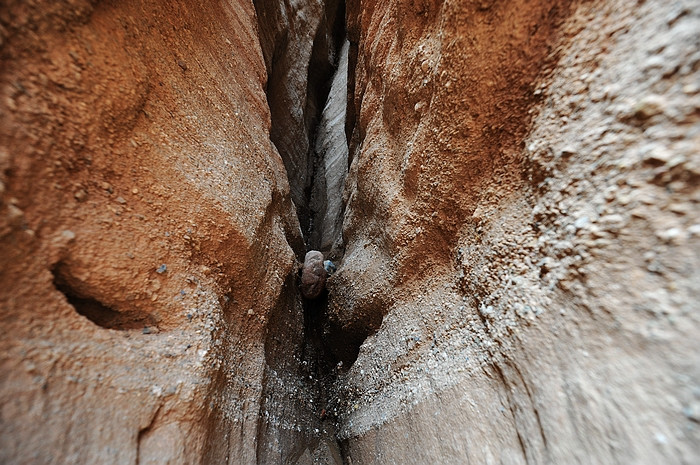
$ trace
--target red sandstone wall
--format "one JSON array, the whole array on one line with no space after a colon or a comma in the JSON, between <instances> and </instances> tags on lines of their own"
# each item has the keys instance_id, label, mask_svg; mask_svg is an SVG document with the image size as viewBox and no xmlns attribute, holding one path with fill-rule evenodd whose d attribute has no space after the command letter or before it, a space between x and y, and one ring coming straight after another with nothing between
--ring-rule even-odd
<instances>
[{"instance_id":1,"label":"red sandstone wall","mask_svg":"<svg viewBox=\"0 0 700 465\"><path fill-rule=\"evenodd\" d=\"M584 2L398 1L383 2L349 1L351 61L355 63L352 163L346 191L348 203L344 226L346 254L331 287L329 327L337 337L365 339L354 366L336 381L340 433L348 463L694 463L700 458L697 387L700 380L698 312L700 258L699 195L700 138L698 53L700 22L695 2Z\"/></svg>"},{"instance_id":2,"label":"red sandstone wall","mask_svg":"<svg viewBox=\"0 0 700 465\"><path fill-rule=\"evenodd\" d=\"M267 317L296 261L287 240L300 245L299 227L290 204L287 179L279 156L269 140L270 118L264 91L266 76L253 6L246 2L32 2L16 1L0 5L0 337L3 349L0 356L0 463L253 463L264 362L263 338ZM57 286L73 296L76 307L101 314L100 326L77 312Z\"/></svg>"}]
</instances>

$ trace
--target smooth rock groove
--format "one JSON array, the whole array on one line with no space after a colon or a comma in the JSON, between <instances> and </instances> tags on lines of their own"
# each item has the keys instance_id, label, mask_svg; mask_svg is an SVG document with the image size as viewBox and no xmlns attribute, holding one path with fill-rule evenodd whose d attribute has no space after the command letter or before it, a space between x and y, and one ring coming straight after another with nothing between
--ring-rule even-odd
<instances>
[{"instance_id":1,"label":"smooth rock groove","mask_svg":"<svg viewBox=\"0 0 700 465\"><path fill-rule=\"evenodd\" d=\"M334 76L328 98L318 127L314 149L315 155L315 171L311 202L311 208L313 216L313 224L309 241L312 248L319 250L325 254L339 255L342 244L341 236L344 207L343 192L348 169L348 146L345 131L347 104L348 62L349 42L345 41L341 49L338 68Z\"/></svg>"},{"instance_id":2,"label":"smooth rock groove","mask_svg":"<svg viewBox=\"0 0 700 465\"><path fill-rule=\"evenodd\" d=\"M266 65L268 77L266 92L271 115L270 137L278 150L286 168L291 194L304 235L310 235L311 219L310 201L314 172L314 136L331 84L332 77L337 65L337 56L344 37L344 3L339 0L307 0L295 2L276 0L254 0L257 13L261 46Z\"/></svg>"}]
</instances>

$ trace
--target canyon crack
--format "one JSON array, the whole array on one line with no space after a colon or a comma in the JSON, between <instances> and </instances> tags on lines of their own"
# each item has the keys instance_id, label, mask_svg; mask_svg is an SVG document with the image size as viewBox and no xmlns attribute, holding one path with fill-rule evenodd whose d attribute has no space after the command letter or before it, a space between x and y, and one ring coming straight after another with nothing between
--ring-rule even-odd
<instances>
[{"instance_id":1,"label":"canyon crack","mask_svg":"<svg viewBox=\"0 0 700 465\"><path fill-rule=\"evenodd\" d=\"M698 463L700 459L700 312L700 112L700 9L696 1L550 0L479 1L445 0L145 1L9 0L0 3L0 367L0 464L207 464ZM309 251L312 255L305 278L300 268Z\"/></svg>"}]
</instances>

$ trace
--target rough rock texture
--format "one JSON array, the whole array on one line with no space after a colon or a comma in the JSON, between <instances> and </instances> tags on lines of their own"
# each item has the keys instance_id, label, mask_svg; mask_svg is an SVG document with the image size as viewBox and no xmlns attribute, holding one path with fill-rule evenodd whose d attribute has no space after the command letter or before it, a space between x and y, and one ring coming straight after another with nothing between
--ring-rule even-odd
<instances>
[{"instance_id":1,"label":"rough rock texture","mask_svg":"<svg viewBox=\"0 0 700 465\"><path fill-rule=\"evenodd\" d=\"M296 261L288 240L302 254L303 247L282 161L269 140L270 118L264 91L266 71L257 35L254 6L246 2L187 2L4 1L0 7L0 449L0 462L17 464L74 463L255 463L267 342L266 325L271 312L287 311L286 295L295 290Z\"/></svg>"},{"instance_id":2,"label":"rough rock texture","mask_svg":"<svg viewBox=\"0 0 700 465\"><path fill-rule=\"evenodd\" d=\"M0 7L0 378L0 463L360 464L365 463L700 463L700 189L700 8L696 1L432 0L348 1L347 63L335 53L342 41L343 2L258 0L253 2L5 0ZM297 211L310 241L331 252L339 267L318 299L302 302L298 269L305 250ZM343 217L342 242L336 242L339 217ZM343 189L341 177L349 160L351 168ZM343 86L349 95L343 115Z\"/></svg>"},{"instance_id":3,"label":"rough rock texture","mask_svg":"<svg viewBox=\"0 0 700 465\"><path fill-rule=\"evenodd\" d=\"M348 172L348 145L345 132L347 101L347 85L349 41L341 48L337 71L333 78L331 88L318 126L315 144L316 162L311 204L314 225L310 239L310 245L327 255L340 253L333 248L340 242L343 216L343 194L345 179Z\"/></svg>"},{"instance_id":4,"label":"rough rock texture","mask_svg":"<svg viewBox=\"0 0 700 465\"><path fill-rule=\"evenodd\" d=\"M344 338L362 344L355 364L337 379L330 403L340 412L338 426L347 463L691 463L700 461L698 410L700 399L700 339L698 303L700 296L700 69L700 10L696 1L487 2L397 0L378 2L356 0L348 3L351 85L354 89L350 121L352 163L346 190L348 202L344 225L346 255L329 285L328 343ZM335 355L348 357L347 347L335 346Z\"/></svg>"},{"instance_id":5,"label":"rough rock texture","mask_svg":"<svg viewBox=\"0 0 700 465\"><path fill-rule=\"evenodd\" d=\"M343 20L342 2L338 0L308 0L291 2L278 0L254 0L258 16L260 40L269 77L267 94L272 120L271 137L284 161L290 184L291 193L304 233L308 233L311 217L309 202L311 194L314 163L314 131L324 106L337 60L336 56L342 42Z\"/></svg>"}]
</instances>

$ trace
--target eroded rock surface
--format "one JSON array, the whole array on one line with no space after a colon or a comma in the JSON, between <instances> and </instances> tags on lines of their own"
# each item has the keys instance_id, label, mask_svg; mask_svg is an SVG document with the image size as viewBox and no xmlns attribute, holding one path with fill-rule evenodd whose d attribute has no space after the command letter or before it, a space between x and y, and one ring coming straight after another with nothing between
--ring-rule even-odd
<instances>
[{"instance_id":1,"label":"eroded rock surface","mask_svg":"<svg viewBox=\"0 0 700 465\"><path fill-rule=\"evenodd\" d=\"M338 0L309 0L294 2L275 0L254 0L258 16L260 39L269 78L266 90L273 124L270 136L284 161L289 179L292 198L297 210L304 234L308 233L311 221L310 200L314 168L314 133L324 107L338 58L343 32L343 4Z\"/></svg>"},{"instance_id":2,"label":"eroded rock surface","mask_svg":"<svg viewBox=\"0 0 700 465\"><path fill-rule=\"evenodd\" d=\"M291 243L303 254L303 244L289 194L285 168L269 139L270 117L264 90L266 72L257 34L254 6L245 2L212 3L187 0L164 3L64 1L4 2L0 10L0 219L0 462L18 464L81 463L255 463L265 360L265 336L269 315L280 304L284 281L298 269Z\"/></svg>"},{"instance_id":3,"label":"eroded rock surface","mask_svg":"<svg viewBox=\"0 0 700 465\"><path fill-rule=\"evenodd\" d=\"M329 331L363 342L354 366L336 381L340 434L348 463L451 463L693 463L700 457L699 428L691 413L697 404L700 375L697 301L700 293L699 181L699 13L695 2L447 2L349 1L352 76L355 62L350 175L347 182L346 254L330 286Z\"/></svg>"},{"instance_id":4,"label":"eroded rock surface","mask_svg":"<svg viewBox=\"0 0 700 465\"><path fill-rule=\"evenodd\" d=\"M0 408L0 463L292 463L697 463L700 459L700 316L700 182L700 10L696 1L523 1L400 0L205 2L96 2L6 1L0 9ZM333 258L338 267L318 299L302 301L298 262L310 243ZM315 252L313 264L309 289L324 277L323 254ZM341 50L345 5L348 44Z\"/></svg>"},{"instance_id":5,"label":"eroded rock surface","mask_svg":"<svg viewBox=\"0 0 700 465\"><path fill-rule=\"evenodd\" d=\"M348 172L348 145L345 131L348 93L347 85L349 41L341 49L338 65L316 134L315 147L315 159L316 163L313 188L310 207L312 211L314 225L310 239L310 245L327 255L339 255L339 247L342 242L341 237L344 208L343 199L344 182Z\"/></svg>"}]
</instances>

